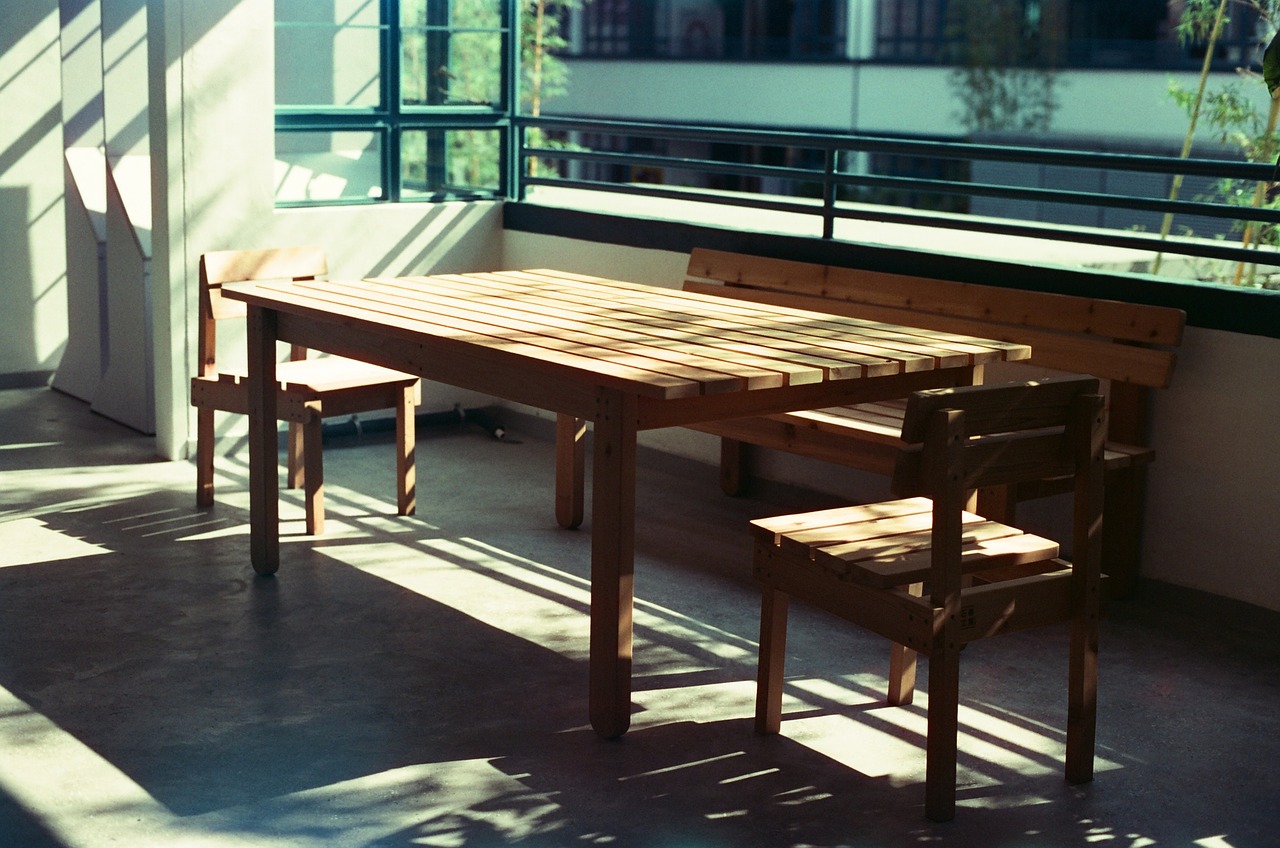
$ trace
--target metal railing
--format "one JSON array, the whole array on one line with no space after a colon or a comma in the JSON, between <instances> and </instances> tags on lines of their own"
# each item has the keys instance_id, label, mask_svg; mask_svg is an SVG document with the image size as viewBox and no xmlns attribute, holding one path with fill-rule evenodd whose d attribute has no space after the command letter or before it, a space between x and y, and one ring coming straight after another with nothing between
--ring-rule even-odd
<instances>
[{"instance_id":1,"label":"metal railing","mask_svg":"<svg viewBox=\"0 0 1280 848\"><path fill-rule=\"evenodd\" d=\"M531 186L551 186L787 212L821 218L822 238L833 239L837 220L856 219L1066 241L1262 266L1280 266L1280 251L1269 245L1243 247L1233 229L1267 230L1280 224L1280 209L1231 203L1212 187L1221 180L1239 180L1250 200L1257 185L1270 186L1275 166L1234 160L1039 148L861 134L780 131L743 127L703 127L656 123L557 117L518 117L517 198ZM1174 215L1175 233L1189 224L1209 237L1158 235L1165 214ZM1068 185L1055 188L1032 179L1047 168L1066 175ZM910 161L918 173L892 173L867 164ZM1145 191L1082 187L1088 182L1144 184ZM1169 184L1177 174L1187 179L1179 199L1169 200ZM1028 204L1039 206L1036 216L1005 214ZM762 151L781 162L741 161ZM1081 226L1081 215L1094 216L1103 224ZM885 201L896 196L912 199L903 205ZM1196 180L1205 196L1195 196Z\"/></svg>"}]
</instances>

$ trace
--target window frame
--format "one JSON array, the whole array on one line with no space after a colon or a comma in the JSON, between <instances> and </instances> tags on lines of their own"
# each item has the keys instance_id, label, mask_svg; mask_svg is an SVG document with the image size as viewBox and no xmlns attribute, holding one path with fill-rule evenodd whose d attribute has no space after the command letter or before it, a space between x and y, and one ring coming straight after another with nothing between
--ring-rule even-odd
<instances>
[{"instance_id":1,"label":"window frame","mask_svg":"<svg viewBox=\"0 0 1280 848\"><path fill-rule=\"evenodd\" d=\"M408 105L402 101L403 42L401 16L402 0L377 0L380 18L378 40L379 57L378 106L275 106L274 135L285 133L320 132L368 132L379 138L382 195L325 199L275 200L276 208L296 208L397 203L435 203L453 200L485 200L510 198L516 185L514 154L517 148L513 118L519 99L519 45L513 34L519 31L519 5L517 0L497 0L499 11L500 64L497 103L491 106L462 104ZM403 184L402 139L407 131L489 130L498 133L498 186L492 191L445 191L407 195Z\"/></svg>"}]
</instances>

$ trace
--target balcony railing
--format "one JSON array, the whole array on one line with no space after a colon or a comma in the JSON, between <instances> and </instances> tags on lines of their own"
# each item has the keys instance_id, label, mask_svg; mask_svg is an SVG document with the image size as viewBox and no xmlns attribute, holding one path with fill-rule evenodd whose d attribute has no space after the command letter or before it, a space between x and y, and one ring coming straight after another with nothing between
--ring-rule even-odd
<instances>
[{"instance_id":1,"label":"balcony railing","mask_svg":"<svg viewBox=\"0 0 1280 848\"><path fill-rule=\"evenodd\" d=\"M519 175L514 195L522 199L530 186L555 186L620 195L671 199L793 213L820 219L823 238L834 238L837 220L856 219L1082 243L1270 268L1280 266L1280 251L1269 242L1280 218L1266 191L1274 178L1275 166L1236 160L1058 149L860 134L779 131L742 127L710 127L558 117L522 117L517 120ZM1178 199L1169 200L1170 184L1177 174L1185 180ZM1172 236L1159 236L1165 215L1173 215ZM1240 243L1246 229L1253 234L1251 247ZM1224 195L1221 182L1232 181L1233 189ZM1251 205L1259 186L1263 204Z\"/></svg>"}]
</instances>

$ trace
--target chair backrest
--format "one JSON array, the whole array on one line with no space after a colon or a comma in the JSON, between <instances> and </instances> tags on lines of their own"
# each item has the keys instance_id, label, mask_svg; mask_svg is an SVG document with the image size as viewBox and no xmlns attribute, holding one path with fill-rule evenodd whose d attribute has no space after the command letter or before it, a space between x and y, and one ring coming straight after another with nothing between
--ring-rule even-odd
<instances>
[{"instance_id":1,"label":"chair backrest","mask_svg":"<svg viewBox=\"0 0 1280 848\"><path fill-rule=\"evenodd\" d=\"M243 302L222 298L220 289L224 284L254 280L296 280L315 279L327 274L327 260L322 248L311 246L283 248L215 251L203 254L199 261L199 336L201 376L211 376L216 370L216 322L224 319L244 317L246 308Z\"/></svg>"},{"instance_id":2,"label":"chair backrest","mask_svg":"<svg viewBox=\"0 0 1280 848\"><path fill-rule=\"evenodd\" d=\"M950 585L958 592L960 547L962 543L961 515L972 489L1066 476L1075 478L1072 558L1075 565L1096 568L1100 539L1105 433L1104 403L1096 377L1070 376L1033 381L917 392L909 398L901 436L908 446L900 455L893 481L898 495L926 495L934 500L934 596ZM954 558L954 574L942 572Z\"/></svg>"}]
</instances>

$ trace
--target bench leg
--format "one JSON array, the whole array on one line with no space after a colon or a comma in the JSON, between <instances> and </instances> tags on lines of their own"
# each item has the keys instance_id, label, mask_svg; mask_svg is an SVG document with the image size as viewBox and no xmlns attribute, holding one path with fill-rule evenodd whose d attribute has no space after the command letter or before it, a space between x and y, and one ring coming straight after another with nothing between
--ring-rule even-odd
<instances>
[{"instance_id":1,"label":"bench leg","mask_svg":"<svg viewBox=\"0 0 1280 848\"><path fill-rule=\"evenodd\" d=\"M729 438L721 438L720 484L723 492L730 496L738 496L744 493L750 481L750 473L749 460L750 446L740 441Z\"/></svg>"},{"instance_id":2,"label":"bench leg","mask_svg":"<svg viewBox=\"0 0 1280 848\"><path fill-rule=\"evenodd\" d=\"M556 434L555 507L557 523L563 528L572 529L580 526L584 518L585 484L585 448L586 420L559 413L556 420Z\"/></svg>"},{"instance_id":3,"label":"bench leg","mask_svg":"<svg viewBox=\"0 0 1280 848\"><path fill-rule=\"evenodd\" d=\"M309 403L307 419L301 426L302 431L303 477L302 481L304 493L306 534L315 536L322 535L324 531L324 499L322 433L322 417L319 410L310 408Z\"/></svg>"},{"instance_id":4,"label":"bench leg","mask_svg":"<svg viewBox=\"0 0 1280 848\"><path fill-rule=\"evenodd\" d=\"M1140 569L1145 489L1145 468L1128 468L1107 477L1103 510L1101 570L1110 576L1109 594L1113 597L1128 597L1135 588Z\"/></svg>"},{"instance_id":5,"label":"bench leg","mask_svg":"<svg viewBox=\"0 0 1280 848\"><path fill-rule=\"evenodd\" d=\"M756 732L762 734L777 734L780 730L782 691L784 673L789 595L770 586L762 586L762 596L755 724Z\"/></svg>"},{"instance_id":6,"label":"bench leg","mask_svg":"<svg viewBox=\"0 0 1280 848\"><path fill-rule=\"evenodd\" d=\"M397 404L396 427L397 455L396 459L397 497L398 515L413 515L416 510L416 464L415 459L416 437L414 411L416 407L417 392L416 385L404 388Z\"/></svg>"}]
</instances>

